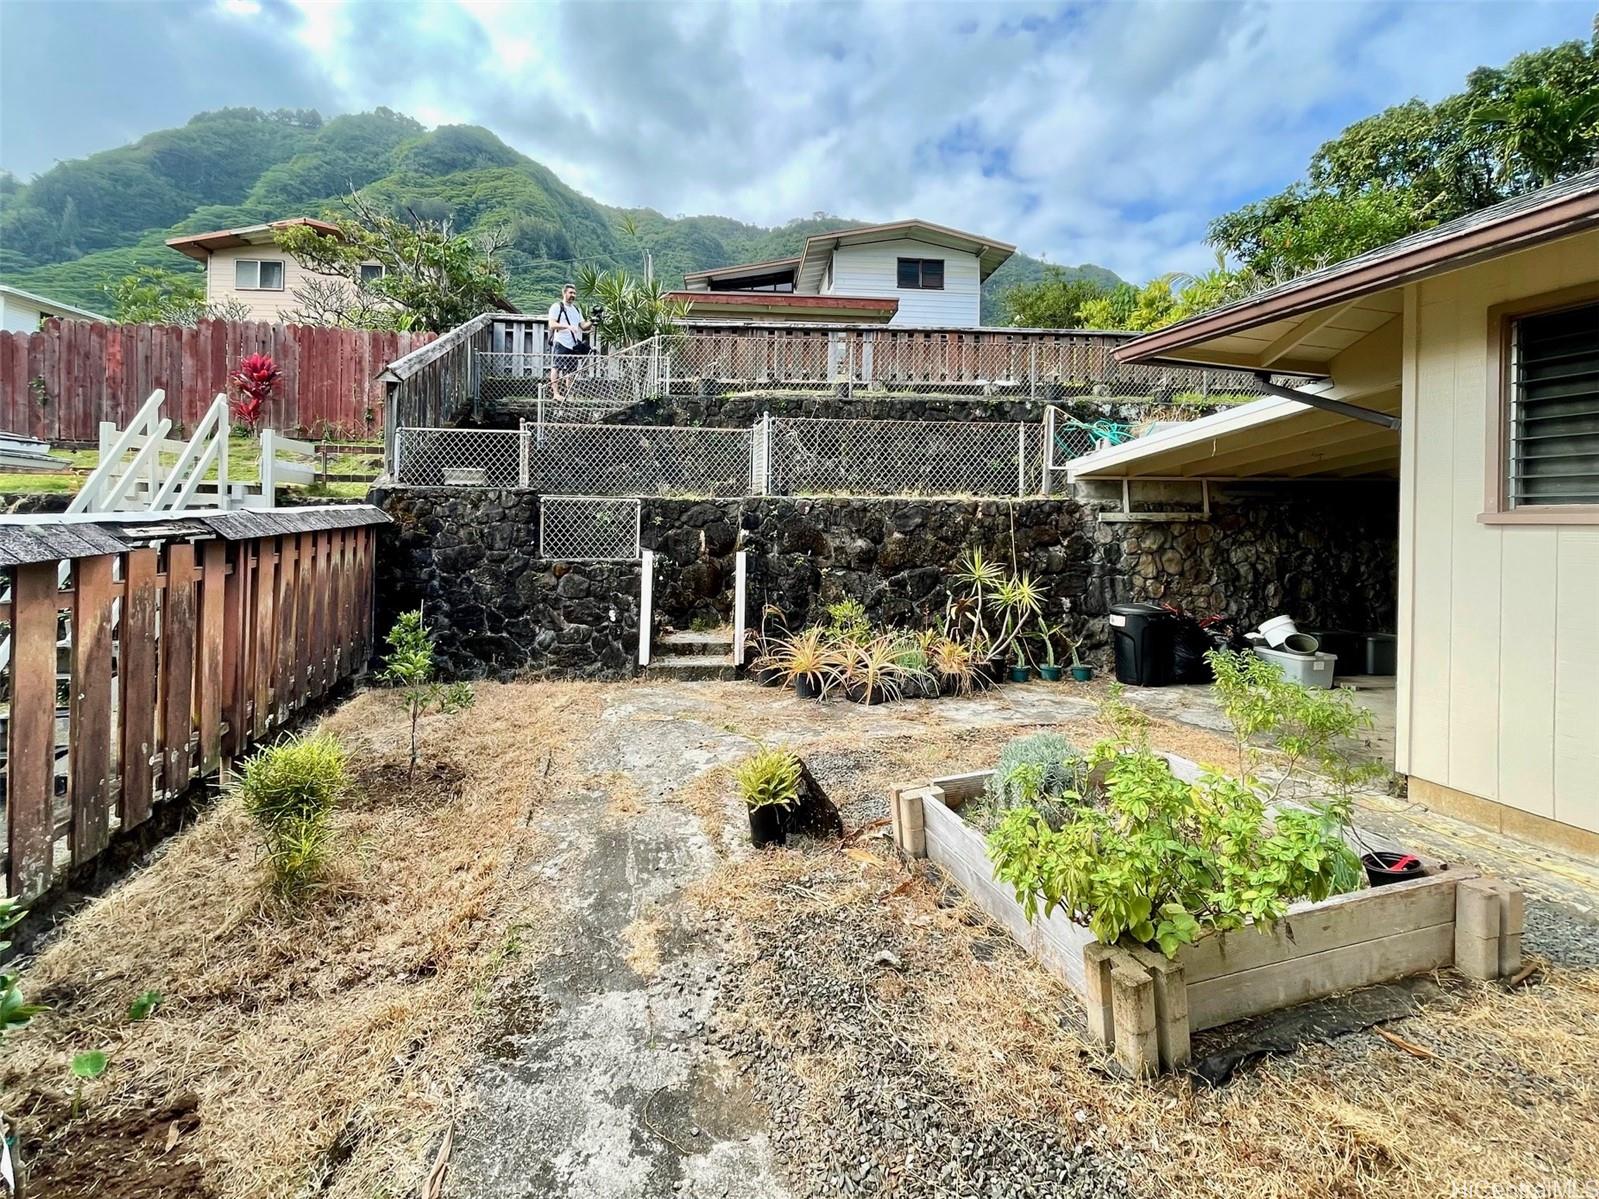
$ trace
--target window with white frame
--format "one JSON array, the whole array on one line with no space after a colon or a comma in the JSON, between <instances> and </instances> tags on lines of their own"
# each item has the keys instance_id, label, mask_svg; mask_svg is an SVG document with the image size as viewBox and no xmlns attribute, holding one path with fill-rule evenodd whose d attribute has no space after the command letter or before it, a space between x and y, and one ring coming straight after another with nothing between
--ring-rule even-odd
<instances>
[{"instance_id":1,"label":"window with white frame","mask_svg":"<svg viewBox=\"0 0 1599 1199\"><path fill-rule=\"evenodd\" d=\"M382 264L374 263L362 263L360 267L360 282L364 285L369 285L376 282L384 277L386 269Z\"/></svg>"},{"instance_id":2,"label":"window with white frame","mask_svg":"<svg viewBox=\"0 0 1599 1199\"><path fill-rule=\"evenodd\" d=\"M1553 311L1519 316L1510 321L1509 342L1507 483L1504 496L1512 509L1542 506L1599 505L1599 301Z\"/></svg>"},{"instance_id":3,"label":"window with white frame","mask_svg":"<svg viewBox=\"0 0 1599 1199\"><path fill-rule=\"evenodd\" d=\"M921 289L940 290L944 289L945 264L943 259L899 258L897 262L897 288L902 289Z\"/></svg>"},{"instance_id":4,"label":"window with white frame","mask_svg":"<svg viewBox=\"0 0 1599 1199\"><path fill-rule=\"evenodd\" d=\"M284 290L284 262L280 260L237 259L235 285L239 290Z\"/></svg>"}]
</instances>

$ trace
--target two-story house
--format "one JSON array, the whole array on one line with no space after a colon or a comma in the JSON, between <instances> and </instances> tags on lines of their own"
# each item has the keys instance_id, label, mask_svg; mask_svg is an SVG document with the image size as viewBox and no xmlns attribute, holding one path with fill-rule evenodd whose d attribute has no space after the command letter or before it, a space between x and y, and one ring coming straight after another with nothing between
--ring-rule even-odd
<instances>
[{"instance_id":1,"label":"two-story house","mask_svg":"<svg viewBox=\"0 0 1599 1199\"><path fill-rule=\"evenodd\" d=\"M718 268L686 274L684 290L671 294L691 304L690 320L873 323L915 327L974 328L980 326L981 284L1015 252L1009 244L916 219L835 231L810 236L798 257Z\"/></svg>"},{"instance_id":2,"label":"two-story house","mask_svg":"<svg viewBox=\"0 0 1599 1199\"><path fill-rule=\"evenodd\" d=\"M243 305L249 320L276 321L301 306L294 293L308 278L318 277L277 245L276 231L289 226L306 225L332 238L341 236L336 224L303 217L231 229L213 231L168 239L167 246L206 265L206 303L216 306L233 300ZM378 276L383 268L375 263L363 268Z\"/></svg>"}]
</instances>

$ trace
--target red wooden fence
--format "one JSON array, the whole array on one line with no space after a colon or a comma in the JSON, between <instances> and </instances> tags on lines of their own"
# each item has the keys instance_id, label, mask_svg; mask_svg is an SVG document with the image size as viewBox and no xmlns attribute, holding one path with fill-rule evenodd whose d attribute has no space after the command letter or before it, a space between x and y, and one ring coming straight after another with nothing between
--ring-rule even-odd
<instances>
[{"instance_id":1,"label":"red wooden fence","mask_svg":"<svg viewBox=\"0 0 1599 1199\"><path fill-rule=\"evenodd\" d=\"M11 555L9 602L0 602L0 619L10 623L3 808L5 829L0 892L31 898L47 890L58 875L92 860L107 847L114 832L129 832L149 818L156 802L176 796L285 724L340 681L364 670L373 648L373 575L376 526L349 521L384 519L374 510L349 510L324 520L312 509L291 517L245 513L207 519L223 535L197 539L193 520L182 521L175 538L71 559L67 586L60 585L62 560L32 552ZM272 522L302 531L231 538L228 534L273 527ZM69 546L75 526L62 523L60 537ZM12 529L0 543L26 537L30 531Z\"/></svg>"},{"instance_id":2,"label":"red wooden fence","mask_svg":"<svg viewBox=\"0 0 1599 1199\"><path fill-rule=\"evenodd\" d=\"M51 320L36 333L0 332L0 431L59 441L95 442L101 420L123 427L154 389L166 390L166 414L186 430L199 421L242 358L255 352L271 355L283 373L267 409L266 424L281 431L373 437L382 429L383 391L373 379L389 362L434 339L432 333L399 333L233 321L203 321L196 328Z\"/></svg>"}]
</instances>

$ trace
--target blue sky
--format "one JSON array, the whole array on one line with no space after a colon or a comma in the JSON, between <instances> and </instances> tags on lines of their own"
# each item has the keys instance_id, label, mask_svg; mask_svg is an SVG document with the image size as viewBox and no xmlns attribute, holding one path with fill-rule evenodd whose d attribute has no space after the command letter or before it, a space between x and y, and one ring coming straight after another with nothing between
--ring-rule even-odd
<instances>
[{"instance_id":1,"label":"blue sky","mask_svg":"<svg viewBox=\"0 0 1599 1199\"><path fill-rule=\"evenodd\" d=\"M328 114L387 105L428 123L481 123L598 200L680 213L716 213L770 225L822 210L865 220L919 217L995 236L1062 263L1100 262L1131 278L1210 264L1203 231L1209 217L1291 183L1317 145L1355 119L1416 95L1433 100L1459 88L1472 67L1500 64L1517 52L1589 34L1595 10L1587 0L1502 3L1255 2L971 3L589 3L579 6L476 0L407 4L361 0L0 0L0 165L26 177L60 160L107 148L221 105L315 107Z\"/></svg>"}]
</instances>

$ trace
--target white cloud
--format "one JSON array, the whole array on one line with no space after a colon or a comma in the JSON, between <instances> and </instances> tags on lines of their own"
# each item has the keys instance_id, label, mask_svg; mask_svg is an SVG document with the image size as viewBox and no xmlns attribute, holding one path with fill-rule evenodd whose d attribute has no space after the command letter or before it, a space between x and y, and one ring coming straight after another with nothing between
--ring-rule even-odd
<instances>
[{"instance_id":1,"label":"white cloud","mask_svg":"<svg viewBox=\"0 0 1599 1199\"><path fill-rule=\"evenodd\" d=\"M1098 261L1131 278L1210 265L1203 238L1208 218L1295 179L1315 147L1349 121L1415 94L1435 98L1459 87L1470 68L1588 31L1584 4L1120 0L1063 7L1033 3L592 3L552 6L497 0L397 4L366 0L221 0L227 8L267 8L268 16L225 22L242 38L276 38L342 111L386 105L431 123L482 123L580 189L608 203L777 223L821 210L867 220L916 216L991 234L1061 262ZM167 65L195 89L204 63L235 61L219 46L214 54ZM284 81L282 104L304 103L305 77ZM231 103L237 84L215 80L216 104Z\"/></svg>"}]
</instances>

